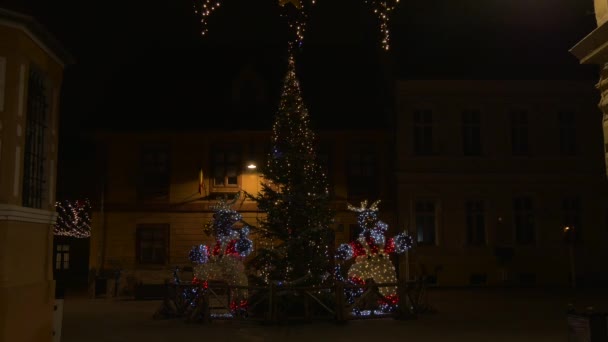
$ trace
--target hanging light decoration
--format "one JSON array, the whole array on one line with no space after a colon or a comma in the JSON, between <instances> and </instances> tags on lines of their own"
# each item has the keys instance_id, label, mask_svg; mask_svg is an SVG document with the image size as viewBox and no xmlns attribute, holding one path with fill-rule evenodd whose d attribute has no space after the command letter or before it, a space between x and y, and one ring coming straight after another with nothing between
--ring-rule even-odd
<instances>
[{"instance_id":1,"label":"hanging light decoration","mask_svg":"<svg viewBox=\"0 0 608 342\"><path fill-rule=\"evenodd\" d=\"M54 235L61 236L65 236L79 238L86 238L90 237L91 231L91 222L90 215L91 207L89 199L83 200L56 202L55 206L57 214L57 220L54 227Z\"/></svg>"},{"instance_id":2,"label":"hanging light decoration","mask_svg":"<svg viewBox=\"0 0 608 342\"><path fill-rule=\"evenodd\" d=\"M308 9L316 4L316 0L278 0L278 3L283 9L281 16L286 18L290 29L292 33L289 42L291 47L295 46L302 47L308 21ZM399 4L399 0L364 0L365 3L370 5L372 11L379 21L379 28L381 35L381 45L384 50L389 50L390 46L390 34L389 23L392 12ZM209 18L213 12L221 6L221 0L194 0L193 6L195 14L199 15L202 28L201 33L204 37L209 31Z\"/></svg>"},{"instance_id":3,"label":"hanging light decoration","mask_svg":"<svg viewBox=\"0 0 608 342\"><path fill-rule=\"evenodd\" d=\"M201 33L203 36L207 34L209 30L208 29L208 18L215 10L219 8L221 4L219 0L194 0L194 10L195 14L200 15L200 20L202 28Z\"/></svg>"},{"instance_id":4,"label":"hanging light decoration","mask_svg":"<svg viewBox=\"0 0 608 342\"><path fill-rule=\"evenodd\" d=\"M281 16L287 18L289 28L290 28L292 36L289 40L290 47L296 46L301 47L303 43L304 37L306 30L306 26L308 22L308 14L307 10L308 6L312 6L317 2L315 0L311 0L310 5L306 4L306 0L278 0L280 6L284 9L281 14Z\"/></svg>"},{"instance_id":5,"label":"hanging light decoration","mask_svg":"<svg viewBox=\"0 0 608 342\"><path fill-rule=\"evenodd\" d=\"M382 36L381 45L384 50L389 50L390 46L390 33L389 24L391 13L396 7L400 0L365 0L365 3L370 4L373 12L377 17L379 21L379 26L380 32Z\"/></svg>"}]
</instances>

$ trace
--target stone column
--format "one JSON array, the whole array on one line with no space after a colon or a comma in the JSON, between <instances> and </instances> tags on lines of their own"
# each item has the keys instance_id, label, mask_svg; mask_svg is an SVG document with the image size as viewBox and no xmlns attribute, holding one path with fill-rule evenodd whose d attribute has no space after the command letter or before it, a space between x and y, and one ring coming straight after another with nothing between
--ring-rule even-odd
<instances>
[{"instance_id":1,"label":"stone column","mask_svg":"<svg viewBox=\"0 0 608 342\"><path fill-rule=\"evenodd\" d=\"M604 151L606 166L607 178L608 176L608 63L604 63L604 64L600 73L600 80L598 84L597 83L597 88L600 92L601 96L599 107L603 114L603 118L602 123L603 123L604 143Z\"/></svg>"}]
</instances>

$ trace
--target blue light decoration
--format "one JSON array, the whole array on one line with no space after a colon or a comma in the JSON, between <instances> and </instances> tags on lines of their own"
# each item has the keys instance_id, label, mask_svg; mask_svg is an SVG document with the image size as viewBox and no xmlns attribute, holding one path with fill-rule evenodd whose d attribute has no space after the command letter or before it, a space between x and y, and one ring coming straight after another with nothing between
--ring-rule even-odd
<instances>
[{"instance_id":1,"label":"blue light decoration","mask_svg":"<svg viewBox=\"0 0 608 342\"><path fill-rule=\"evenodd\" d=\"M341 244L336 251L335 256L335 258L341 261L345 261L353 258L354 254L354 250L352 246L349 244Z\"/></svg>"},{"instance_id":2,"label":"blue light decoration","mask_svg":"<svg viewBox=\"0 0 608 342\"><path fill-rule=\"evenodd\" d=\"M401 232L394 238L395 248L395 252L399 254L404 253L413 247L413 240L412 236L408 235L407 232Z\"/></svg>"},{"instance_id":3,"label":"blue light decoration","mask_svg":"<svg viewBox=\"0 0 608 342\"><path fill-rule=\"evenodd\" d=\"M200 244L202 245L197 246L193 246L189 254L189 258L192 263L197 264L203 264L208 262L208 257L209 253L208 249L206 245Z\"/></svg>"},{"instance_id":4,"label":"blue light decoration","mask_svg":"<svg viewBox=\"0 0 608 342\"><path fill-rule=\"evenodd\" d=\"M235 244L235 249L239 256L244 257L250 255L253 251L253 242L248 237L250 230L249 226L245 226L238 231L239 237Z\"/></svg>"}]
</instances>

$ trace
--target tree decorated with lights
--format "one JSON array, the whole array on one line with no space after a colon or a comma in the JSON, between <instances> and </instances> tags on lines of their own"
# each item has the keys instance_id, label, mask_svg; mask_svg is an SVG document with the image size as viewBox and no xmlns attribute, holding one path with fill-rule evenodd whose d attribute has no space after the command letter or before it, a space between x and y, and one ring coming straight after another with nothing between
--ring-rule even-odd
<instances>
[{"instance_id":1,"label":"tree decorated with lights","mask_svg":"<svg viewBox=\"0 0 608 342\"><path fill-rule=\"evenodd\" d=\"M290 55L279 107L275 117L272 134L272 144L264 174L264 179L260 193L256 196L250 196L257 204L259 209L267 214L259 223L262 248L252 264L263 282L268 283L274 281L281 283L306 284L320 284L330 273L329 247L332 232L329 226L332 220L332 214L329 208L329 196L326 177L317 162L315 151L313 147L314 135L309 126L309 116L301 95L299 83L296 74L294 57Z\"/></svg>"},{"instance_id":2,"label":"tree decorated with lights","mask_svg":"<svg viewBox=\"0 0 608 342\"><path fill-rule=\"evenodd\" d=\"M225 281L228 285L247 286L248 282L243 261L253 250L253 243L248 237L250 229L246 224L237 228L237 224L242 223L242 216L230 206L236 201L228 202L224 199L213 207L214 212L212 220L205 225L205 232L209 235L214 237L216 241L214 246L210 248L205 245L194 246L188 255L194 266L194 283L199 283L205 286L209 280ZM233 301L232 306L246 305L247 292L242 290L236 290L231 297Z\"/></svg>"},{"instance_id":3,"label":"tree decorated with lights","mask_svg":"<svg viewBox=\"0 0 608 342\"><path fill-rule=\"evenodd\" d=\"M72 201L64 200L55 204L57 215L57 219L54 228L54 235L61 236L65 236L79 238L86 238L90 237L91 231L91 222L90 215L91 207L89 199Z\"/></svg>"},{"instance_id":4,"label":"tree decorated with lights","mask_svg":"<svg viewBox=\"0 0 608 342\"><path fill-rule=\"evenodd\" d=\"M336 253L337 264L335 269L337 279L356 285L365 285L370 279L377 283L397 283L395 268L389 257L392 253L402 254L412 247L413 242L412 237L403 232L392 238L387 238L388 225L378 219L378 206L380 201L375 202L368 206L368 202L364 200L358 208L348 204L348 210L357 213L357 221L361 231L356 241L340 245ZM381 304L394 307L399 301L396 286L379 287L379 292L382 297ZM352 304L356 296L361 295L362 290L348 292L347 300ZM354 258L354 262L348 270L346 277L343 273L342 267L344 262Z\"/></svg>"}]
</instances>

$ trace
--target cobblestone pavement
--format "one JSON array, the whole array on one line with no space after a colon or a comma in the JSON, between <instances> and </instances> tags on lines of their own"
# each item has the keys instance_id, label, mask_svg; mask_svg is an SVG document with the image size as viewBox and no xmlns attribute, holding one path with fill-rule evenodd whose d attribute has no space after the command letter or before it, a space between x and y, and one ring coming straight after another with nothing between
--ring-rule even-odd
<instances>
[{"instance_id":1,"label":"cobblestone pavement","mask_svg":"<svg viewBox=\"0 0 608 342\"><path fill-rule=\"evenodd\" d=\"M379 320L351 321L344 325L322 322L276 326L266 326L253 322L216 321L209 325L189 324L179 320L153 320L152 315L160 305L160 301L146 301L91 299L68 296L64 303L62 342L177 341L327 341L374 341L378 339L385 341L482 341L486 342L515 341L567 341L566 310L569 302L581 309L594 304L596 310L608 309L608 295L597 292L576 294L564 291L528 290L460 290L430 290L430 301L439 311L435 314L421 315L417 320L399 321L391 319Z\"/></svg>"}]
</instances>

